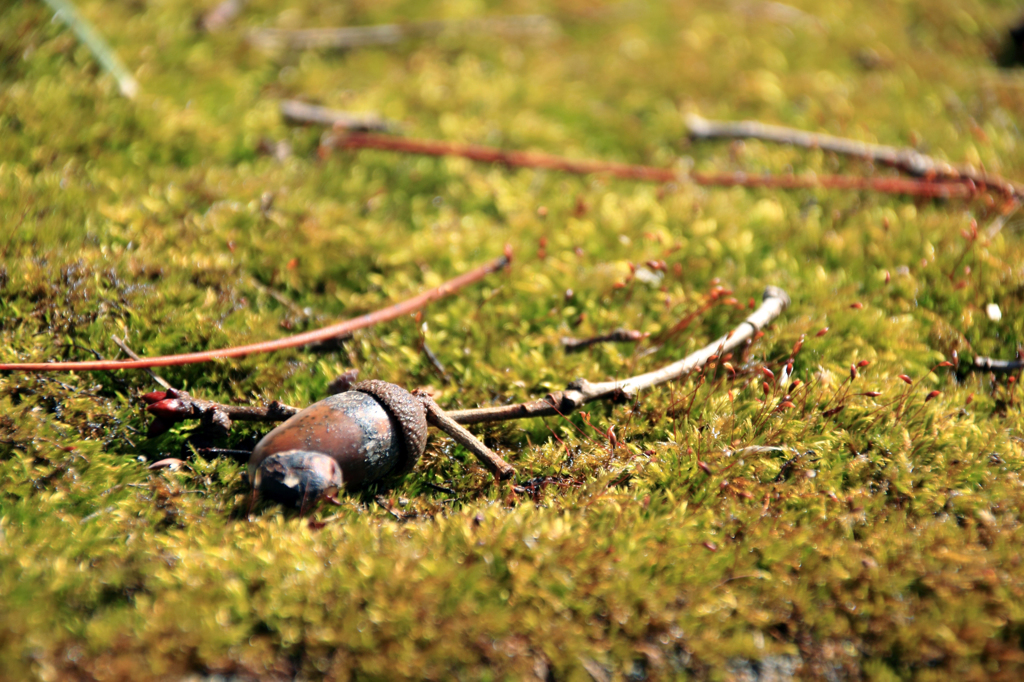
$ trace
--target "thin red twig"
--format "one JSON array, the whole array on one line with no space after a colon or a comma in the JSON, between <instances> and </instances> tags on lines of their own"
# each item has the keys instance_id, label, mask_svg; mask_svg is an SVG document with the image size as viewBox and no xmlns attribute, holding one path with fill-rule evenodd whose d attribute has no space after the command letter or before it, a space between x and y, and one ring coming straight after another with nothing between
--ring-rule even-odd
<instances>
[{"instance_id":1,"label":"thin red twig","mask_svg":"<svg viewBox=\"0 0 1024 682\"><path fill-rule=\"evenodd\" d=\"M596 160L575 160L545 153L507 150L491 147L442 141L404 138L368 133L354 133L333 138L332 144L339 149L373 149L436 156L457 156L481 162L500 163L510 166L547 169L579 174L603 173L622 178L663 183L688 181L705 186L734 186L788 189L810 189L821 188L851 190L866 190L931 198L972 198L978 191L972 182L951 179L923 180L903 178L871 178L843 175L789 175L749 174L741 172L715 173L691 172L687 174L673 169Z\"/></svg>"},{"instance_id":2,"label":"thin red twig","mask_svg":"<svg viewBox=\"0 0 1024 682\"><path fill-rule=\"evenodd\" d=\"M238 357L296 347L350 333L356 330L392 320L415 311L435 300L442 298L503 268L511 261L508 254L411 298L383 309L323 328L275 340L217 350L128 360L36 363L0 363L0 370L41 371L72 371L134 369L183 365L210 361L216 359Z\"/></svg>"}]
</instances>

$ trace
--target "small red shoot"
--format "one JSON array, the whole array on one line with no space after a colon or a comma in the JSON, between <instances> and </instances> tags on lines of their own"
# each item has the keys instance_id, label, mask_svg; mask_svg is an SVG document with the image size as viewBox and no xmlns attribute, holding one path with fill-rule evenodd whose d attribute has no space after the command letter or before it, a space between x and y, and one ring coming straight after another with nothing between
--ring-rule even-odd
<instances>
[{"instance_id":1,"label":"small red shoot","mask_svg":"<svg viewBox=\"0 0 1024 682\"><path fill-rule=\"evenodd\" d=\"M176 399L166 399L152 404L147 407L147 411L158 417L174 420L180 417L185 417L189 416L193 413L190 408L180 401Z\"/></svg>"}]
</instances>

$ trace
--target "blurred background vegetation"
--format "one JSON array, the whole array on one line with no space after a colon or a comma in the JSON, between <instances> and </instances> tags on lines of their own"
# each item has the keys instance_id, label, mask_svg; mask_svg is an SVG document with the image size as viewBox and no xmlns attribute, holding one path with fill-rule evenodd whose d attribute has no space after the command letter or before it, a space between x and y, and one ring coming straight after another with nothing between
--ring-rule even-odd
<instances>
[{"instance_id":1,"label":"blurred background vegetation","mask_svg":"<svg viewBox=\"0 0 1024 682\"><path fill-rule=\"evenodd\" d=\"M924 200L865 192L753 190L652 184L370 151L330 152L322 128L286 124L278 109L285 98L387 117L409 136L705 171L894 174L859 160L755 142L690 142L683 117L746 118L901 146L1024 180L1024 70L1013 66L1009 32L1024 13L1019 2L962 0L600 2L596 0L251 2L216 32L202 26L214 2L85 0L77 5L139 81L139 94L127 100L91 54L43 2L0 2L0 362L119 357L114 334L142 355L195 351L273 338L364 313L445 280L514 247L513 268L409 318L364 331L333 346L160 370L167 381L200 397L232 403L312 403L345 370L431 391L446 408L538 398L580 376L599 381L645 371L682 356L735 326L767 284L786 288L794 304L735 367L652 390L631 406L593 405L589 415L497 425L476 429L519 473L500 485L448 438L435 433L415 473L302 518L294 510L263 503L248 523L244 465L203 448L250 449L267 427L238 425L226 436L186 424L150 439L138 395L157 388L144 372L0 375L0 678L13 679L294 679L1020 679L1024 661L1022 421L1017 381L934 366L953 355L1016 358L1024 324L1023 219L994 202ZM366 50L298 50L254 46L250 31L465 19L516 14L546 15L554 31L515 37L458 28ZM656 336L703 307L715 285L732 289L670 344L604 344L570 355L559 341L627 327ZM800 338L789 409L779 409L789 386L763 387L762 365L779 375ZM178 471L149 472L147 459L187 459Z\"/></svg>"}]
</instances>

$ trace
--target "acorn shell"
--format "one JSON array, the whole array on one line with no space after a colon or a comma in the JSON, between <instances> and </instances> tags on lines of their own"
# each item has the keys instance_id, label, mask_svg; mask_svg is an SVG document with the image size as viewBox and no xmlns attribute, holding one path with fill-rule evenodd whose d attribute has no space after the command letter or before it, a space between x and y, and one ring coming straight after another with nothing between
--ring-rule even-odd
<instances>
[{"instance_id":1,"label":"acorn shell","mask_svg":"<svg viewBox=\"0 0 1024 682\"><path fill-rule=\"evenodd\" d=\"M367 381L356 385L353 390L331 396L304 409L272 430L254 448L249 464L250 481L254 481L256 470L267 457L292 450L300 450L328 455L337 462L341 470L343 484L347 488L356 488L411 469L425 448L427 428L424 410L421 403L400 387L380 381Z\"/></svg>"}]
</instances>

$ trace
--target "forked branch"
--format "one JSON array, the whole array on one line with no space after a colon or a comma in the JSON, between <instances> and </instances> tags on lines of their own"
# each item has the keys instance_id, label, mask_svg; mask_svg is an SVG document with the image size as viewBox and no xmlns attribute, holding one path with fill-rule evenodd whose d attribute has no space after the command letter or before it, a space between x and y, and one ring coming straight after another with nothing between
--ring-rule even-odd
<instances>
[{"instance_id":1,"label":"forked branch","mask_svg":"<svg viewBox=\"0 0 1024 682\"><path fill-rule=\"evenodd\" d=\"M569 414L585 404L600 399L631 400L641 391L685 376L704 367L712 358L719 357L750 342L759 331L778 317L790 303L789 294L777 287L769 286L765 291L762 304L731 332L684 358L660 369L621 380L596 382L580 379L569 384L565 390L553 392L543 399L507 406L450 411L446 415L457 423L470 424Z\"/></svg>"}]
</instances>

